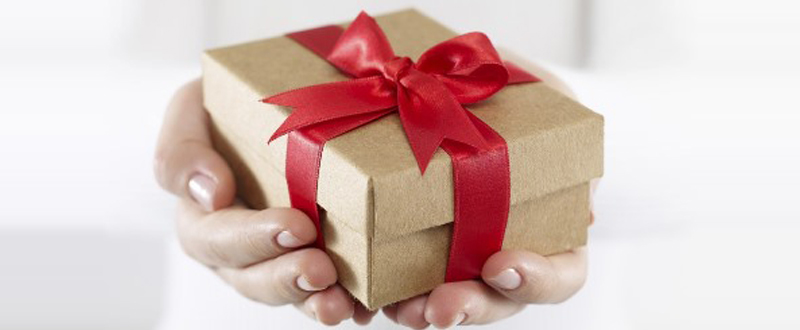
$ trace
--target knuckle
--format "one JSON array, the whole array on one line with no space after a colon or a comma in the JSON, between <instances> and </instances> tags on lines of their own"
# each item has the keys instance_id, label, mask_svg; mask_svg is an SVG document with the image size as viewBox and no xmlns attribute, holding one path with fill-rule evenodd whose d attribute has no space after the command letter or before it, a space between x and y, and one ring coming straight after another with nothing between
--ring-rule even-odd
<instances>
[{"instance_id":1,"label":"knuckle","mask_svg":"<svg viewBox=\"0 0 800 330\"><path fill-rule=\"evenodd\" d=\"M269 230L247 230L242 233L240 238L241 244L246 251L247 254L256 259L270 259L275 257L279 253L279 249L276 244Z\"/></svg>"},{"instance_id":2,"label":"knuckle","mask_svg":"<svg viewBox=\"0 0 800 330\"><path fill-rule=\"evenodd\" d=\"M255 267L251 269L234 270L238 274L235 276L223 276L223 279L241 295L253 301L265 304L271 306L281 306L296 299L290 299L291 295L287 295L286 290L281 283L276 283L274 273L261 267Z\"/></svg>"},{"instance_id":3,"label":"knuckle","mask_svg":"<svg viewBox=\"0 0 800 330\"><path fill-rule=\"evenodd\" d=\"M208 260L206 256L196 245L190 237L189 229L185 228L180 224L184 221L181 220L179 215L178 224L178 231L177 235L179 244L184 254L197 261L208 266L209 265Z\"/></svg>"},{"instance_id":4,"label":"knuckle","mask_svg":"<svg viewBox=\"0 0 800 330\"><path fill-rule=\"evenodd\" d=\"M263 282L253 278L254 276L250 274L242 274L242 276L233 277L226 280L238 293L247 299L272 306L278 305L270 299L268 299L262 294L264 290L263 285L258 283Z\"/></svg>"},{"instance_id":5,"label":"knuckle","mask_svg":"<svg viewBox=\"0 0 800 330\"><path fill-rule=\"evenodd\" d=\"M297 275L293 272L290 272L280 275L274 272L270 278L275 295L280 298L281 301L292 303L298 302L304 299L309 294L297 287L296 282Z\"/></svg>"},{"instance_id":6,"label":"knuckle","mask_svg":"<svg viewBox=\"0 0 800 330\"><path fill-rule=\"evenodd\" d=\"M191 138L186 138L181 140L171 141L165 146L159 146L155 152L153 170L157 181L162 188L177 194L181 194L183 187L179 186L188 179L188 175L192 173L194 168L202 159L208 157L203 152L206 147L206 143L202 140Z\"/></svg>"},{"instance_id":7,"label":"knuckle","mask_svg":"<svg viewBox=\"0 0 800 330\"><path fill-rule=\"evenodd\" d=\"M221 265L229 265L234 267L238 267L243 266L234 262L229 253L227 253L227 247L218 239L210 239L205 241L203 250L206 257L212 260Z\"/></svg>"},{"instance_id":8,"label":"knuckle","mask_svg":"<svg viewBox=\"0 0 800 330\"><path fill-rule=\"evenodd\" d=\"M168 146L163 146L159 147L155 154L154 161L154 173L158 183L163 189L177 193L181 193L175 190L180 190L176 185L183 181L185 168L188 164L182 161L187 155L187 150L190 146L184 141L178 141Z\"/></svg>"},{"instance_id":9,"label":"knuckle","mask_svg":"<svg viewBox=\"0 0 800 330\"><path fill-rule=\"evenodd\" d=\"M190 247L190 245L184 237L184 236L179 234L178 237L179 244L184 254L197 261L205 264L203 259L201 255L200 256L195 250Z\"/></svg>"},{"instance_id":10,"label":"knuckle","mask_svg":"<svg viewBox=\"0 0 800 330\"><path fill-rule=\"evenodd\" d=\"M281 297L281 300L287 303L294 303L302 301L308 294L295 287L292 281L283 281L282 285L276 285L275 292L278 297Z\"/></svg>"},{"instance_id":11,"label":"knuckle","mask_svg":"<svg viewBox=\"0 0 800 330\"><path fill-rule=\"evenodd\" d=\"M204 225L209 220L205 218L197 218L191 215L187 214L185 204L182 202L176 220L176 228L178 241L184 253L193 259L208 266L230 267L237 268L241 266L234 263L234 259L228 248L229 244L226 244L226 234L215 231L208 235L209 229Z\"/></svg>"}]
</instances>

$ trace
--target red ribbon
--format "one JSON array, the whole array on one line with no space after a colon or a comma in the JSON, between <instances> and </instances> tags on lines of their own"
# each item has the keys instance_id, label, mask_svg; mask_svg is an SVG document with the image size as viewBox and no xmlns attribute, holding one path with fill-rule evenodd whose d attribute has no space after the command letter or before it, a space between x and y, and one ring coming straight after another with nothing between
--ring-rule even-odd
<instances>
[{"instance_id":1,"label":"red ribbon","mask_svg":"<svg viewBox=\"0 0 800 330\"><path fill-rule=\"evenodd\" d=\"M403 128L422 174L439 146L451 156L454 175L454 229L447 269L446 282L478 278L483 264L489 256L501 249L509 210L510 176L507 144L498 133L464 108L463 104L470 104L486 99L510 83L535 82L537 78L513 65L502 61L487 37L481 33L468 33L440 43L427 51L415 62L407 57L396 56L383 32L373 18L362 12L346 30L334 25L290 34L291 38L325 59L353 79L295 89L266 98L262 102L295 108L291 114L271 137L271 141L285 134L289 134L286 164L286 174L292 206L307 213L317 226L317 248L325 249L316 199L321 155L325 142L395 111L399 113Z\"/></svg>"}]
</instances>

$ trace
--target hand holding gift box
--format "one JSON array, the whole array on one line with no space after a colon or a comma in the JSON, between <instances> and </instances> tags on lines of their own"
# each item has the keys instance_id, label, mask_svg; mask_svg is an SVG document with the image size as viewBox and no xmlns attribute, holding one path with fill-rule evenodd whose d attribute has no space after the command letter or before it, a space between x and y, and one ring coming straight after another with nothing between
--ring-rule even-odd
<instances>
[{"instance_id":1,"label":"hand holding gift box","mask_svg":"<svg viewBox=\"0 0 800 330\"><path fill-rule=\"evenodd\" d=\"M483 84L493 98L468 106L474 116L459 106L468 119L486 124L508 142L507 175L511 184L492 189L463 206L458 205L459 183L453 184L451 161L444 153L417 152L407 141L403 129L409 134L408 113L400 104L402 126L396 115L381 115L370 119L375 121L330 141L322 150L318 181L310 180L318 190L314 195L323 210L320 235L338 273L338 282L368 307L374 308L438 288L432 294L428 305L433 323L446 324L463 314L471 324L492 320L478 310L436 311L436 299L473 297L472 308L495 308L494 318L519 308L513 301L530 302L554 301L566 298L580 286L580 275L551 288L549 294L533 294L542 287L532 284L540 276L563 277L582 266L583 252L559 254L548 259L526 251L506 251L493 256L482 269L499 292L491 291L479 282L469 281L440 285L455 266L450 245L454 216L457 233L464 222L458 219L459 210L480 210L481 201L499 200L490 194L506 195L508 228L498 241L507 249L519 248L550 255L583 246L589 218L587 181L602 174L602 118L540 83L504 87ZM253 207L290 205L283 174L298 177L291 161L286 166L286 144L280 139L268 146L263 143L289 115L289 109L254 103L253 99L295 88L334 81L346 81L346 77L318 56L291 39L285 37L209 51L204 59L205 104L212 116L214 143L234 169L240 196ZM433 45L452 37L452 32L411 10L377 19L397 54L416 55ZM315 281L299 269L278 271L265 265L234 264L231 270L218 269L228 279L242 286L236 274L269 271L292 274L299 282L285 281L294 288L314 288ZM301 230L301 235L289 230L297 244L307 243L311 234L302 235L304 222L296 212L272 210L284 218L273 228ZM206 191L216 197L220 183L230 185L230 172L223 171L212 183L194 182L194 191ZM338 284L305 299L307 307L314 309L320 301L342 295ZM506 71L492 71L496 65L469 77L470 82L495 78ZM485 255L470 271L470 277L479 277ZM286 260L300 251L285 254L262 264ZM415 306L420 298L398 304L402 316L404 306ZM280 244L282 235L272 231L268 241ZM198 253L200 260L212 265L221 262ZM495 52L482 62L501 63ZM269 302L288 302L274 297L255 296ZM470 252L469 246L482 243L473 237L465 241ZM278 248L267 256L274 257L286 250ZM478 144L467 137L455 141ZM320 269L329 266L330 261L320 261ZM424 162L433 155L423 176ZM224 202L210 205L212 210L222 206ZM222 162L216 156L210 165ZM390 306L386 313L399 312ZM457 161L452 162L459 176ZM470 128L462 127L452 135ZM503 293L512 299L501 299ZM411 100L418 103L432 100Z\"/></svg>"}]
</instances>

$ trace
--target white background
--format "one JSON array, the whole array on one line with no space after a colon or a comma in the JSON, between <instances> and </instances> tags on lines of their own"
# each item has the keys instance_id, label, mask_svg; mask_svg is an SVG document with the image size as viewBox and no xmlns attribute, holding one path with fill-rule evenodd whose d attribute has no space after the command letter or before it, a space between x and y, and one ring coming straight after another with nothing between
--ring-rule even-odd
<instances>
[{"instance_id":1,"label":"white background","mask_svg":"<svg viewBox=\"0 0 800 330\"><path fill-rule=\"evenodd\" d=\"M800 8L792 1L653 0L489 1L386 1L379 5L360 1L231 1L82 0L76 1L6 1L0 4L0 314L0 329L76 328L83 329L279 329L293 326L316 327L291 308L268 308L239 297L207 271L182 255L172 239L173 198L160 191L151 176L151 157L164 106L177 85L200 74L197 58L201 49L269 36L354 17L361 8L376 14L413 5L462 32L479 29L488 32L495 42L548 66L572 85L583 103L606 116L606 174L596 198L597 223L591 229L589 282L575 298L559 306L532 306L519 315L490 327L518 329L751 329L798 329L800 304L800 214L800 77ZM379 316L374 328L396 327Z\"/></svg>"}]
</instances>

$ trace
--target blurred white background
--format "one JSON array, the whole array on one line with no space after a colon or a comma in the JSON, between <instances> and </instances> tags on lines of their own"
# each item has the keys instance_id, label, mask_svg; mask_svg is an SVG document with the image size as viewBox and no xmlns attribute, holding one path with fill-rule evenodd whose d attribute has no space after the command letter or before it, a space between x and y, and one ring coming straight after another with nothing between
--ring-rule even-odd
<instances>
[{"instance_id":1,"label":"blurred white background","mask_svg":"<svg viewBox=\"0 0 800 330\"><path fill-rule=\"evenodd\" d=\"M583 290L569 302L556 306L532 306L518 316L486 328L533 329L751 329L798 329L800 304L800 211L800 59L800 4L786 0L739 1L707 0L428 1L394 0L377 4L364 1L81 0L67 1L5 1L0 6L0 277L0 329L255 329L317 326L290 308L267 308L240 297L203 268L182 255L172 236L173 198L159 190L151 174L151 157L164 106L177 86L200 74L198 55L203 49L351 19L363 8L374 15L414 6L461 32L485 30L496 43L546 65L572 85L583 103L606 116L606 174L596 198L597 223L592 227L590 279ZM397 327L380 316L373 326L384 330Z\"/></svg>"}]
</instances>

